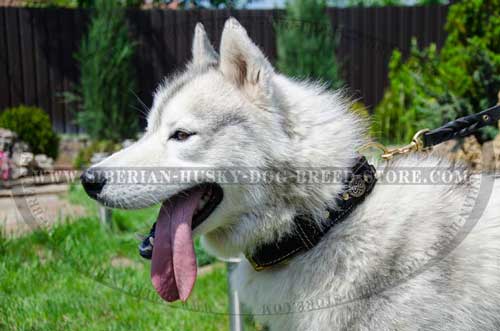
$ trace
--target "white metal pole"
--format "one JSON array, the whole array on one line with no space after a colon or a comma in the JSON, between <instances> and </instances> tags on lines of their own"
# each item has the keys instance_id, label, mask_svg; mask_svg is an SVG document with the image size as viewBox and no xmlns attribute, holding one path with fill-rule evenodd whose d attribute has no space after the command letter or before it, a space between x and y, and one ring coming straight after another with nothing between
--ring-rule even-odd
<instances>
[{"instance_id":1,"label":"white metal pole","mask_svg":"<svg viewBox=\"0 0 500 331\"><path fill-rule=\"evenodd\" d=\"M234 262L227 262L228 284L229 308L230 330L233 331L243 331L243 323L242 319L240 301L239 302L238 292L236 291L232 282L231 274L236 267L238 263Z\"/></svg>"}]
</instances>

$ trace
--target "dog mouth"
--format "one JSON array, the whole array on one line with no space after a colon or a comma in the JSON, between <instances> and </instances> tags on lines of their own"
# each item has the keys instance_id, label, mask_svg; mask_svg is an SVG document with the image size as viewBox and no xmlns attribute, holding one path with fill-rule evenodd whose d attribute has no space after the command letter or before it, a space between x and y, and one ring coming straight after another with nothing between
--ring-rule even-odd
<instances>
[{"instance_id":1,"label":"dog mouth","mask_svg":"<svg viewBox=\"0 0 500 331\"><path fill-rule=\"evenodd\" d=\"M217 184L213 183L206 183L198 186L204 191L198 204L195 209L192 221L192 231L208 218L221 202L223 198L223 191L221 187ZM178 194L182 194L182 192Z\"/></svg>"},{"instance_id":2,"label":"dog mouth","mask_svg":"<svg viewBox=\"0 0 500 331\"><path fill-rule=\"evenodd\" d=\"M197 267L192 235L192 231L206 220L214 211L223 199L223 190L219 185L212 183L204 183L180 192L164 201L160 209L154 230L154 245L152 249L151 278L154 288L163 299L169 302L179 300L186 301L192 291L196 279Z\"/></svg>"}]
</instances>

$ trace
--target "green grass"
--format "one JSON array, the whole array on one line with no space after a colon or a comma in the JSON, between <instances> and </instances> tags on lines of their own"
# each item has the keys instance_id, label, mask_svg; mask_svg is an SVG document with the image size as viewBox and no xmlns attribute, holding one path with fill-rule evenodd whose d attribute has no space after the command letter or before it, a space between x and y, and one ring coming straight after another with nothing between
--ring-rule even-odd
<instances>
[{"instance_id":1,"label":"green grass","mask_svg":"<svg viewBox=\"0 0 500 331\"><path fill-rule=\"evenodd\" d=\"M113 210L112 219L112 232L134 233L138 236L149 233L151 226L155 221L158 214L159 206L154 206L154 207L143 209L130 211L120 210ZM80 186L71 186L68 200L74 204L79 204L85 206L89 213L94 216L97 216L97 204L87 196ZM199 239L198 238L195 242L196 255L199 267L215 262L217 260L212 256L208 255L201 246ZM138 242L136 242L134 247L137 247Z\"/></svg>"},{"instance_id":2,"label":"green grass","mask_svg":"<svg viewBox=\"0 0 500 331\"><path fill-rule=\"evenodd\" d=\"M227 330L229 324L227 316L227 293L226 270L222 265L209 274L198 277L194 292L186 304L166 304L158 296L151 285L149 273L150 263L139 256L137 250L137 233L146 233L155 219L157 208L126 212L122 211L114 212L112 229L102 226L95 215L96 207L78 188L70 191L69 200L87 206L91 216L59 224L48 230L35 232L23 237L14 239L0 238L0 330L154 330ZM198 254L205 254L197 247Z\"/></svg>"}]
</instances>

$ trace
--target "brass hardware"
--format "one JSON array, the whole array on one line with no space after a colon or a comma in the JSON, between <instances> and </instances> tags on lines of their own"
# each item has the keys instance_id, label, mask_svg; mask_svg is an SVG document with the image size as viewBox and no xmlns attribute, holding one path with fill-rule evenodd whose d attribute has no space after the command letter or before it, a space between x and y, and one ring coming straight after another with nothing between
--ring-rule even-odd
<instances>
[{"instance_id":1,"label":"brass hardware","mask_svg":"<svg viewBox=\"0 0 500 331\"><path fill-rule=\"evenodd\" d=\"M490 118L486 113L484 116L483 114L483 119L486 123L487 122L491 119Z\"/></svg>"},{"instance_id":2,"label":"brass hardware","mask_svg":"<svg viewBox=\"0 0 500 331\"><path fill-rule=\"evenodd\" d=\"M256 271L261 271L265 269L266 269L266 267L258 265L253 259L250 255L247 255L246 257L249 262Z\"/></svg>"},{"instance_id":3,"label":"brass hardware","mask_svg":"<svg viewBox=\"0 0 500 331\"><path fill-rule=\"evenodd\" d=\"M380 150L385 154L389 152L389 151L387 148L387 147L380 143L376 142L368 142L368 143L364 145L360 148L358 150L360 153L372 147Z\"/></svg>"},{"instance_id":4,"label":"brass hardware","mask_svg":"<svg viewBox=\"0 0 500 331\"><path fill-rule=\"evenodd\" d=\"M366 190L366 185L364 180L360 177L354 177L351 181L349 185L349 194L347 195L357 198L362 197Z\"/></svg>"},{"instance_id":5,"label":"brass hardware","mask_svg":"<svg viewBox=\"0 0 500 331\"><path fill-rule=\"evenodd\" d=\"M249 262L254 269L256 271L260 272L260 271L268 269L276 265L285 265L289 264L291 257L286 258L278 263L276 264L265 266L258 265L253 259L250 255L246 255L246 257Z\"/></svg>"},{"instance_id":6,"label":"brass hardware","mask_svg":"<svg viewBox=\"0 0 500 331\"><path fill-rule=\"evenodd\" d=\"M370 142L363 146L359 150L360 152L369 148L374 147L379 149L383 152L381 156L384 160L388 161L392 159L394 156L408 154L413 152L417 152L426 150L430 150L430 148L424 148L423 142L421 138L423 134L429 131L429 129L424 129L417 132L413 137L411 143L402 147L398 148L390 149L383 145L377 142Z\"/></svg>"}]
</instances>

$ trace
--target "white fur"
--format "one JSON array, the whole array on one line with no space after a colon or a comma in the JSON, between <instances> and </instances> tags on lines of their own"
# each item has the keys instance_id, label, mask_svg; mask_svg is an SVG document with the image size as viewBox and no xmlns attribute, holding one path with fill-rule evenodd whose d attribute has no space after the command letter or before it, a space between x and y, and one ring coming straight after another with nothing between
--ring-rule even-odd
<instances>
[{"instance_id":1,"label":"white fur","mask_svg":"<svg viewBox=\"0 0 500 331\"><path fill-rule=\"evenodd\" d=\"M481 219L455 247L449 241L459 237L465 222L460 216L475 188L473 184L465 183L461 185L378 185L365 201L342 223L334 227L316 247L293 258L288 264L256 273L244 259L234 274L240 297L258 319L276 330L496 330L500 327L500 201L498 183ZM186 72L165 82L157 91L145 136L137 143L102 162L98 167L245 167L294 171L303 168L328 167L347 168L351 166L358 150L365 142L365 124L348 110L350 103L338 92L332 92L314 83L295 81L277 73L236 20L229 19L224 29L219 58L211 46L201 25L197 25L193 46L193 59ZM223 185L224 199L217 209L196 231L210 251L221 257L238 257L255 249L259 244L276 240L292 229L292 219L298 210L306 210L320 223L324 212L340 189L339 185L294 183L285 185ZM135 184L124 186L106 185L98 199L112 207L139 208L165 200L189 186ZM388 167L454 168L448 162L432 155L415 155L394 160ZM198 132L186 142L171 141L167 138L179 127ZM491 197L487 192L475 198L484 202Z\"/></svg>"}]
</instances>

